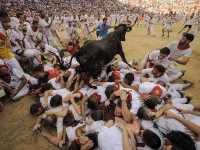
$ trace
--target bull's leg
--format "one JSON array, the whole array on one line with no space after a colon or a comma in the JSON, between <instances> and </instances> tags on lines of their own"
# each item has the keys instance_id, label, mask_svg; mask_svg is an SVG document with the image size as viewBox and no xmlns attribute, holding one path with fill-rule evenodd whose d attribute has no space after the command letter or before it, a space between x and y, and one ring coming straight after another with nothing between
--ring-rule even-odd
<instances>
[{"instance_id":1,"label":"bull's leg","mask_svg":"<svg viewBox=\"0 0 200 150\"><path fill-rule=\"evenodd\" d=\"M133 68L132 67L127 61L124 54L123 50L121 50L118 54L120 55L124 63L125 62L129 67Z\"/></svg>"}]
</instances>

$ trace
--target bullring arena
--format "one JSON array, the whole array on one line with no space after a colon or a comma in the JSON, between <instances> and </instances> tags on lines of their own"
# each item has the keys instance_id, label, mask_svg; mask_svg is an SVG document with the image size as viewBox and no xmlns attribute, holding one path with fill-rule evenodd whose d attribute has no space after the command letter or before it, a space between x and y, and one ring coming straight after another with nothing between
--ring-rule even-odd
<instances>
[{"instance_id":1,"label":"bullring arena","mask_svg":"<svg viewBox=\"0 0 200 150\"><path fill-rule=\"evenodd\" d=\"M58 146L49 141L47 138L37 131L33 131L38 116L34 116L30 114L30 108L32 104L36 103L35 98L27 92L20 100L14 101L9 98L9 95L2 97L0 102L3 104L3 110L0 114L0 150L28 150L26 149L34 150L43 150L47 149L51 150L55 149L59 149ZM141 60L147 53L151 53L152 51L160 49L167 46L169 44L174 41L179 41L182 37L182 33L188 31L185 29L179 35L178 32L185 26L182 24L188 21L182 22L180 18L182 14L180 14L178 20L176 17L174 25L172 29L169 33L169 39L167 36L167 32L165 32L165 36L162 36L162 27L163 29L162 21L157 22L156 20L153 24L154 34L150 33L150 35L148 35L147 27L145 27L145 23L139 24L137 23L133 26L131 31L126 33L126 40L122 42L123 51L128 62L134 61L133 67L137 68L137 62ZM190 44L192 50L192 54L189 61L186 65L178 65L178 70L186 70L185 74L171 83L172 84L178 83L183 84L183 80L189 80L195 84L184 91L186 95L192 96L192 101L191 99L190 104L198 104L200 101L200 78L199 80L200 72L199 70L200 66L199 62L200 56L200 50L199 52L200 44L200 34L199 29L194 36L194 40ZM196 133L194 131L200 131L200 122L187 125L184 124L186 119L185 117L183 122L183 120L179 120L177 119L179 123L192 132L196 135L197 139L195 141L196 143L200 142L200 132ZM177 11L181 12L181 8L185 8L187 19L194 11L196 19L200 17L199 12L199 1L193 2L196 4L191 4L191 11L187 10L188 7L177 6ZM80 47L86 41L82 29L85 23L81 22L81 27L76 29L76 31L80 37ZM66 30L62 31L60 24L56 29L58 34L62 40L64 44L68 42L66 39ZM158 13L153 11L153 7L147 11L145 10L139 10L134 14L140 15L140 13L149 14ZM108 11L114 6L121 2L115 1L108 9L107 14L112 15L113 13ZM56 132L55 127L48 129L50 134L56 136ZM168 14L170 10L173 11L172 4L168 1L171 5L170 9L164 9L162 13ZM121 141L120 144L119 149L124 149L128 144ZM194 29L196 23L197 24L199 20L194 21L191 30L187 33L191 33ZM94 31L89 39L87 36L88 39L96 40L96 35ZM75 14L78 15L79 13L77 10L73 13L68 11L69 15ZM181 147L179 149L187 150L187 148L182 147L178 144L173 146ZM62 47L58 39L55 38L59 48ZM104 147L99 144L99 150L101 146L106 150L110 150L112 148ZM11 10L12 14L18 13L17 9ZM91 10L91 14L96 16L97 12ZM113 19L111 22L111 26L115 26L115 22ZM70 52L65 52L65 56L70 56ZM5 6L7 7L6 11L10 11L10 6ZM121 61L121 58L117 55L117 61ZM136 7L141 6L139 2L134 6ZM183 3L184 6L189 1L185 0ZM28 11L27 9L23 12L25 16ZM127 137L130 130L126 129ZM56 8L57 14L59 14L59 8ZM191 126L197 130L191 131ZM199 119L200 113L195 116ZM113 29L109 29L109 32L115 31ZM47 14L53 13L46 10ZM133 19L131 24L134 24L135 19ZM181 0L177 2L177 5L181 3ZM6 7L0 2L2 7L1 8ZM101 10L103 16L105 10ZM73 10L74 5L71 5L72 8L69 9ZM129 12L125 14L130 14L134 12ZM148 4L148 1L145 1L145 4ZM135 147L130 146L132 150ZM90 12L85 11L88 15ZM158 7L155 11L159 11ZM61 27L65 24L61 23ZM195 110L193 111L199 112L199 110ZM12 1L6 0L10 3ZM175 3L176 7L176 1L172 1ZM121 139L125 137L122 135ZM130 3L127 0L126 3ZM161 21L163 16L161 15ZM193 121L187 121L191 123ZM66 146L64 149L68 149ZM124 2L121 0L122 4ZM122 11L120 14L124 13ZM124 134L125 131L122 130ZM198 150L198 147L195 148ZM91 0L91 4L93 1ZM0 81L2 80L0 77ZM113 138L115 137L113 134ZM68 142L71 143L72 141Z\"/></svg>"}]
</instances>

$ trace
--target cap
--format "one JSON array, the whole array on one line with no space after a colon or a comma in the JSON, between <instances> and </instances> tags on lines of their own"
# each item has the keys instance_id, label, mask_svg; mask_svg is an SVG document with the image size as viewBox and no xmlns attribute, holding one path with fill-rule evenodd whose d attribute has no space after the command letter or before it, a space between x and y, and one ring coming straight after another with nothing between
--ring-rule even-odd
<instances>
[{"instance_id":1,"label":"cap","mask_svg":"<svg viewBox=\"0 0 200 150\"><path fill-rule=\"evenodd\" d=\"M194 35L189 33L183 33L183 36L187 38L189 40L190 40L191 43L194 39Z\"/></svg>"}]
</instances>

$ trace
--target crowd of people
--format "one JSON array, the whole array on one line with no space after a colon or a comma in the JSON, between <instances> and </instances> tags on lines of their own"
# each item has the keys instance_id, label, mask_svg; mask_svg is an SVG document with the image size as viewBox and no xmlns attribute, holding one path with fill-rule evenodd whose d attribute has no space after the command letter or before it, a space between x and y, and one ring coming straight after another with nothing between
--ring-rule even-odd
<instances>
[{"instance_id":1,"label":"crowd of people","mask_svg":"<svg viewBox=\"0 0 200 150\"><path fill-rule=\"evenodd\" d=\"M183 84L171 83L185 74L186 70L179 71L177 65L186 65L190 60L192 52L190 44L195 38L195 34L199 31L200 25L200 17L198 13L194 13L187 15L183 13L177 14L170 11L168 14L149 12L145 11L145 7L138 7L129 1L125 1L117 4L113 1L88 0L82 1L68 0L54 0L48 1L44 0L24 1L3 0L1 4L0 17L0 97L6 96L14 101L19 100L28 94L32 95L35 104L31 105L29 110L31 115L38 116L34 125L33 130L38 131L52 143L61 148L66 147L70 150L86 150L90 149L113 150L155 150L159 149L172 150L196 150L200 149L200 103L189 104L193 97L185 94L184 90L193 86L195 84L188 80L183 80ZM90 39L94 31L96 31L97 40L100 40L108 34L110 28L113 28L119 24L136 25L137 27L146 26L148 35L155 35L153 28L153 23L159 23L163 25L162 36L165 36L165 30L168 38L175 22L181 22L185 24L184 28L180 32L186 28L188 28L181 38L173 42L158 50L155 50L147 54L138 62L138 66L134 69L121 61L114 60L102 68L101 74L97 77L90 79L90 83L97 89L90 88L86 83L86 73L78 69L79 65L75 57L71 60L73 64L69 65L71 57L80 49L80 40L85 39ZM64 40L59 36L60 31L66 31L66 35ZM56 129L56 135L51 134L50 130ZM190 34L189 32L195 22L196 26ZM0 102L1 109L3 110L3 104ZM135 65L135 62L130 62L131 65ZM69 56L64 52L69 52ZM83 34L79 34L81 30Z\"/></svg>"}]
</instances>

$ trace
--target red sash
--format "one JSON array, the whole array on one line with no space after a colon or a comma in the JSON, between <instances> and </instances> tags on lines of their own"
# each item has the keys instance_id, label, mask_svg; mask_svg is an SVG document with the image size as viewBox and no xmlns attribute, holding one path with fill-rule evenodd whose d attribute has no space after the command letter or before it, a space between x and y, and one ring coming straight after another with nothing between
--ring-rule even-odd
<instances>
[{"instance_id":1,"label":"red sash","mask_svg":"<svg viewBox=\"0 0 200 150\"><path fill-rule=\"evenodd\" d=\"M184 46L185 47L181 47L181 46L182 45L178 44L177 48L181 50L185 50L191 47L190 46L189 44Z\"/></svg>"},{"instance_id":2,"label":"red sash","mask_svg":"<svg viewBox=\"0 0 200 150\"><path fill-rule=\"evenodd\" d=\"M155 86L151 92L149 93L152 94L156 95L160 97L161 96L163 92L161 88L159 86Z\"/></svg>"}]
</instances>

